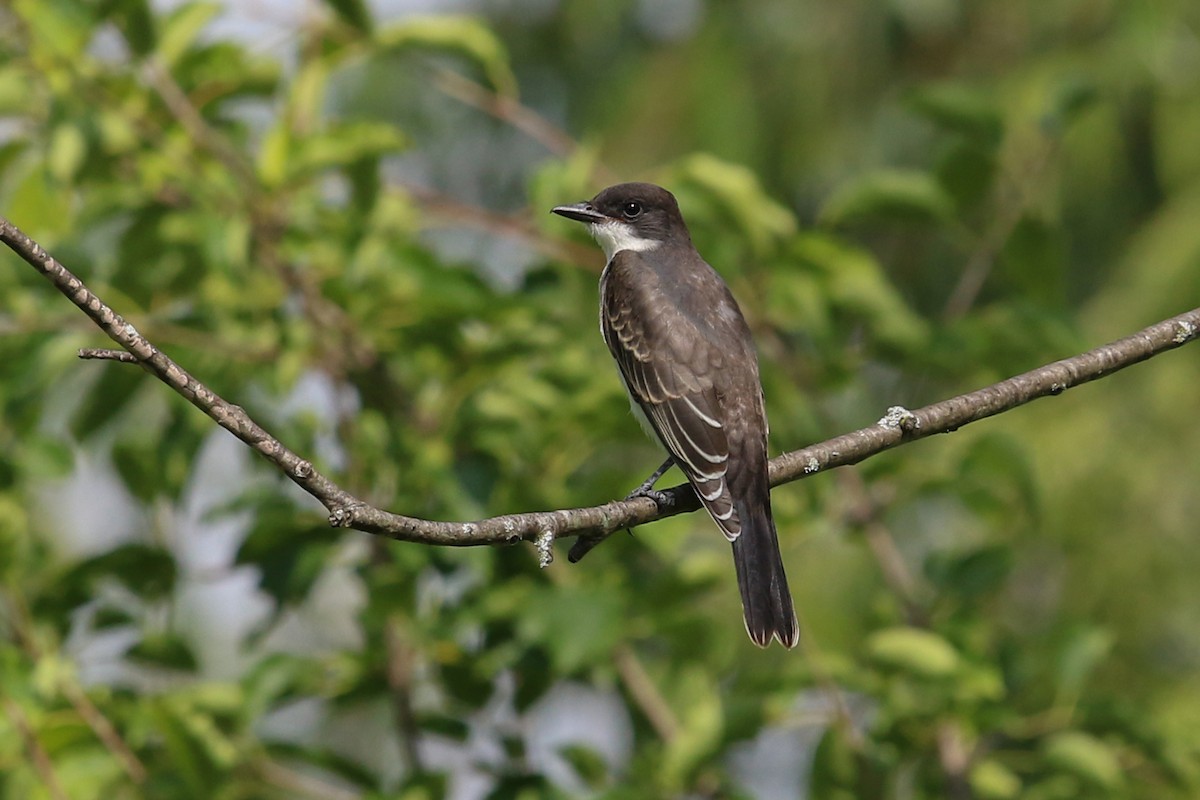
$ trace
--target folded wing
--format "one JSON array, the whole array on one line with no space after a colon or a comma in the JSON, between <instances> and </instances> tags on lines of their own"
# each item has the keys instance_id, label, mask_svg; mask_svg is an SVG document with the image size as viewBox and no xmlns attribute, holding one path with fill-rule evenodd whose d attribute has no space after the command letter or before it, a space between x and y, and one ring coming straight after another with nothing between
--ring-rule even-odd
<instances>
[{"instance_id":1,"label":"folded wing","mask_svg":"<svg viewBox=\"0 0 1200 800\"><path fill-rule=\"evenodd\" d=\"M629 297L620 291L605 291L602 305L601 325L606 343L615 359L631 397L640 406L661 441L690 480L706 509L730 541L736 540L742 528L726 479L729 450L717 388L714 384L714 370L720 366L721 358L697 332L684 329L676 317L672 327L666 327L652 309L635 309ZM647 344L648 327L656 325L653 350Z\"/></svg>"}]
</instances>

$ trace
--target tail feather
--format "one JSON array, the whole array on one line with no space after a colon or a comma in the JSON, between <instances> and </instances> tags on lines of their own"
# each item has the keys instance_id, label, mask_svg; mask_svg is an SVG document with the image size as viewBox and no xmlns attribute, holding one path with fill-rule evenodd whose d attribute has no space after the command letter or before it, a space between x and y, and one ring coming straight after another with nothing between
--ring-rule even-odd
<instances>
[{"instance_id":1,"label":"tail feather","mask_svg":"<svg viewBox=\"0 0 1200 800\"><path fill-rule=\"evenodd\" d=\"M793 648L799 641L799 628L780 553L776 531L769 502L763 503L736 503L737 513L741 521L741 534L731 543L747 632L754 643L761 647L767 647L774 636L787 648Z\"/></svg>"}]
</instances>

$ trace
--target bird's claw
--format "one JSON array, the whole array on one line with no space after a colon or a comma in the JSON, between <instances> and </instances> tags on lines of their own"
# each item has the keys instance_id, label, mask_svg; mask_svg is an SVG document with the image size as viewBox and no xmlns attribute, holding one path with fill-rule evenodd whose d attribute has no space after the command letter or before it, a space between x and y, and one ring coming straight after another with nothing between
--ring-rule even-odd
<instances>
[{"instance_id":1,"label":"bird's claw","mask_svg":"<svg viewBox=\"0 0 1200 800\"><path fill-rule=\"evenodd\" d=\"M671 496L665 491L656 489L649 487L641 486L629 493L625 498L626 501L642 498L647 498L652 500L660 510L671 505Z\"/></svg>"}]
</instances>

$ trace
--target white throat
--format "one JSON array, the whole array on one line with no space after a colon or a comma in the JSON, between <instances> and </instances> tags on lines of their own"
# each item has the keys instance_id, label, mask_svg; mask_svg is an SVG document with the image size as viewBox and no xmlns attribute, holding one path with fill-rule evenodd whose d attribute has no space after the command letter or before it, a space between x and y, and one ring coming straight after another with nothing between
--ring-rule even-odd
<instances>
[{"instance_id":1,"label":"white throat","mask_svg":"<svg viewBox=\"0 0 1200 800\"><path fill-rule=\"evenodd\" d=\"M600 223L593 223L589 225L591 233L603 249L607 261L611 261L615 253L625 250L643 252L655 249L662 243L658 240L648 239L638 236L635 228L631 225L615 220L611 220Z\"/></svg>"}]
</instances>

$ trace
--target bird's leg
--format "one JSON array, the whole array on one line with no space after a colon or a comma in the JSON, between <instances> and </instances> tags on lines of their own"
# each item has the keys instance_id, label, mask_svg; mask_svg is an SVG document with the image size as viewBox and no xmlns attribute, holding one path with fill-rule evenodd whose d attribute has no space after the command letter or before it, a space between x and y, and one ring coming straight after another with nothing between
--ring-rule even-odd
<instances>
[{"instance_id":1,"label":"bird's leg","mask_svg":"<svg viewBox=\"0 0 1200 800\"><path fill-rule=\"evenodd\" d=\"M653 500L660 509L667 503L668 497L665 492L653 488L654 484L674 465L674 458L669 456L660 467L640 485L626 496L626 500L647 497ZM568 556L570 563L576 563L608 536L607 532L597 535L581 535L576 541L570 550ZM626 532L632 534L632 528L627 528Z\"/></svg>"},{"instance_id":2,"label":"bird's leg","mask_svg":"<svg viewBox=\"0 0 1200 800\"><path fill-rule=\"evenodd\" d=\"M644 497L652 499L658 505L663 505L666 501L667 497L664 492L653 488L655 484L674 464L673 456L668 456L661 466L641 484L626 496L626 500Z\"/></svg>"}]
</instances>

